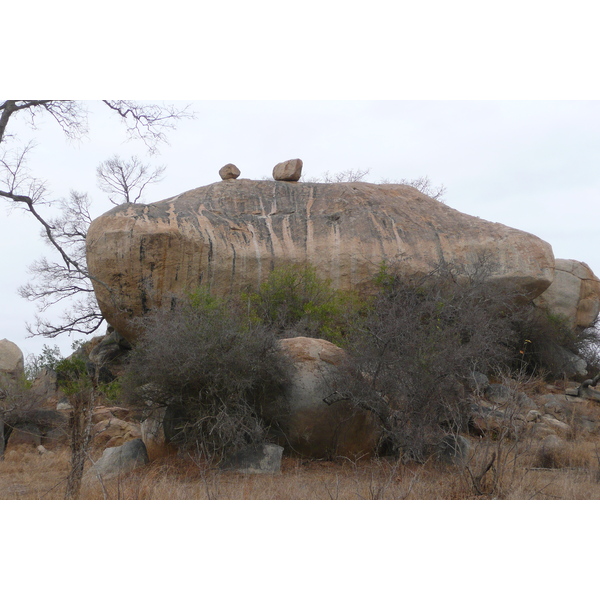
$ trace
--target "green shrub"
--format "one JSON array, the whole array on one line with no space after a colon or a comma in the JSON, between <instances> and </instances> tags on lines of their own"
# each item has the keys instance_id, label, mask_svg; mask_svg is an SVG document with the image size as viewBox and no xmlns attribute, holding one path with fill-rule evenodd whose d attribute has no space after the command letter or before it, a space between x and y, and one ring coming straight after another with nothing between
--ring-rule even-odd
<instances>
[{"instance_id":1,"label":"green shrub","mask_svg":"<svg viewBox=\"0 0 600 600\"><path fill-rule=\"evenodd\" d=\"M269 276L256 293L243 295L242 300L246 304L250 318L272 329L281 337L305 336L323 338L335 343L342 344L349 325L356 319L364 304L356 293L337 290L333 288L330 280L319 277L314 266L306 264L301 266L293 265L278 268L272 271Z\"/></svg>"},{"instance_id":2,"label":"green shrub","mask_svg":"<svg viewBox=\"0 0 600 600\"><path fill-rule=\"evenodd\" d=\"M73 395L83 390L91 387L91 380L87 373L85 360L77 355L72 356L61 360L56 365L55 370L57 377L57 385L66 395Z\"/></svg>"}]
</instances>

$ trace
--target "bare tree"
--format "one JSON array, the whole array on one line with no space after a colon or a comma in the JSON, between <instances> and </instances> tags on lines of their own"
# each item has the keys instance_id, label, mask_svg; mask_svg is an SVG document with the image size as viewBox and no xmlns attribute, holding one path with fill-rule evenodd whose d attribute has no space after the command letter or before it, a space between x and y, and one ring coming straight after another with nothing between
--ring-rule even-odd
<instances>
[{"instance_id":1,"label":"bare tree","mask_svg":"<svg viewBox=\"0 0 600 600\"><path fill-rule=\"evenodd\" d=\"M404 179L396 180L384 179L380 180L379 184L395 184L408 185L415 188L422 193L432 198L441 202L445 202L444 195L446 192L446 187L442 184L438 186L434 186L429 177L427 175L412 179ZM365 181L365 177L369 174L370 169L353 168L332 174L328 171L324 172L321 176L302 180L309 183L339 183L360 182Z\"/></svg>"},{"instance_id":2,"label":"bare tree","mask_svg":"<svg viewBox=\"0 0 600 600\"><path fill-rule=\"evenodd\" d=\"M86 194L72 192L68 200L52 199L46 182L37 178L29 171L28 158L36 145L31 141L23 144L10 130L10 124L19 117L24 118L32 129L36 129L42 116L51 115L68 139L79 140L88 133L88 104L66 100L0 100L0 197L6 198L9 203L30 213L43 227L42 235L58 255L56 260L42 258L29 268L35 280L19 289L21 296L30 300L40 301L40 312L61 301L78 297L70 309L63 314L62 323L54 324L38 316L35 326L29 328L31 334L54 337L64 332L75 331L87 334L97 330L102 321L91 287L91 279L102 285L88 272L85 260L85 235L90 222L90 202ZM121 119L130 138L137 138L145 143L150 153L156 152L159 144L166 142L166 133L175 126L177 120L193 116L186 109L181 110L168 106L120 100L106 100L101 103ZM121 166L123 170L120 187L117 180L111 196L113 203L119 194L124 201L136 201L140 199L145 187L159 179L165 169L161 167L152 170L135 157L128 161L113 157L115 168ZM61 212L57 218L44 215L48 205L58 206Z\"/></svg>"},{"instance_id":3,"label":"bare tree","mask_svg":"<svg viewBox=\"0 0 600 600\"><path fill-rule=\"evenodd\" d=\"M107 194L110 201L116 205L124 203L136 203L142 199L145 188L149 185L161 181L166 167L160 166L153 169L147 164L142 163L137 156L132 156L130 160L124 160L115 154L113 157L101 163L97 168L97 182L100 189Z\"/></svg>"},{"instance_id":4,"label":"bare tree","mask_svg":"<svg viewBox=\"0 0 600 600\"><path fill-rule=\"evenodd\" d=\"M43 205L55 202L49 195L46 183L36 178L28 170L27 159L34 147L33 142L27 142L21 147L15 135L10 133L9 126L12 120L21 116L27 120L32 128L36 129L38 119L45 114L50 115L58 124L68 139L81 139L88 131L88 109L85 103L68 100L5 100L0 102L0 195L28 212L41 224L49 242L56 250L67 267L77 270L85 270L78 260L69 254L57 238L48 218L44 217L39 209ZM158 144L166 142L166 132L174 127L177 120L192 116L186 109L178 110L171 106L147 104L121 100L104 100L103 104L120 117L130 137L140 139L146 144L150 153L156 152ZM15 145L11 149L6 146L9 142Z\"/></svg>"}]
</instances>

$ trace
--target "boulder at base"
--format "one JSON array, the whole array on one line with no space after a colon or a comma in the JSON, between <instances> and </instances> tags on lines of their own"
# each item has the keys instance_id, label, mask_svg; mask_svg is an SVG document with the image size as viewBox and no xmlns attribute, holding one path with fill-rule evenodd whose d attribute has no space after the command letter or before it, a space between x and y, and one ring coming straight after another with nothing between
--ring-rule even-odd
<instances>
[{"instance_id":1,"label":"boulder at base","mask_svg":"<svg viewBox=\"0 0 600 600\"><path fill-rule=\"evenodd\" d=\"M273 474L281 472L281 460L284 448L278 445L265 443L246 447L236 452L225 461L221 469L227 471L233 471L245 474Z\"/></svg>"},{"instance_id":2,"label":"boulder at base","mask_svg":"<svg viewBox=\"0 0 600 600\"><path fill-rule=\"evenodd\" d=\"M563 317L571 328L586 328L592 326L600 311L600 281L594 274L587 264L579 261L563 259L556 259L554 280L548 289L535 300L535 304L546 309L551 313Z\"/></svg>"},{"instance_id":3,"label":"boulder at base","mask_svg":"<svg viewBox=\"0 0 600 600\"><path fill-rule=\"evenodd\" d=\"M324 401L335 397L335 380L343 373L346 354L342 349L325 340L300 337L280 340L280 346L291 362L290 380L280 397L263 405L263 416L279 431L279 443L293 452L307 457L326 458L341 456L355 459L373 454L379 442L380 430L372 413L354 406L349 400L342 400L328 404Z\"/></svg>"},{"instance_id":4,"label":"boulder at base","mask_svg":"<svg viewBox=\"0 0 600 600\"><path fill-rule=\"evenodd\" d=\"M294 268L309 262L338 289L356 289L369 284L385 262L396 263L408 274L430 273L441 261L477 268L483 256L490 256L490 279L534 299L553 282L554 258L550 245L531 234L463 214L405 185L357 183L312 183L239 179L214 183L153 204L121 204L93 221L87 233L87 259L100 309L109 323L130 342L135 340L134 318L155 307L166 306L203 284L219 297L258 287L275 267Z\"/></svg>"},{"instance_id":5,"label":"boulder at base","mask_svg":"<svg viewBox=\"0 0 600 600\"><path fill-rule=\"evenodd\" d=\"M127 474L134 469L149 462L148 455L144 444L141 439L136 439L127 442L121 446L108 448L103 452L101 457L87 472L85 476L86 481L90 481L99 476L104 480L110 479Z\"/></svg>"}]
</instances>

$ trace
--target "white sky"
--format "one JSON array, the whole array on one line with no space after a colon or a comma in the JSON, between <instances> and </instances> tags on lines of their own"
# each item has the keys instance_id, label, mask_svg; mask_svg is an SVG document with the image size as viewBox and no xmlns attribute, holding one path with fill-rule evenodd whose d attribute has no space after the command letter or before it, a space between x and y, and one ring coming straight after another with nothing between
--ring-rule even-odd
<instances>
[{"instance_id":1,"label":"white sky","mask_svg":"<svg viewBox=\"0 0 600 600\"><path fill-rule=\"evenodd\" d=\"M266 0L193 3L174 0L162 6L128 0L106 0L101 5L59 0L51 3L12 3L2 9L2 95L11 97L140 98L196 98L197 120L182 125L158 160L168 166L165 181L150 192L148 200L157 200L218 180L218 169L227 162L236 162L244 177L261 178L280 160L302 157L307 177L349 168L371 168L370 179L428 177L447 186L447 205L464 212L534 233L553 244L556 256L584 260L599 274L597 211L600 194L597 7L587 0L553 3L525 0L486 3L470 0L372 1L365 3L305 0L299 4ZM31 554L31 533L45 530L55 549L35 565L39 581L55 582L67 554L84 577L115 548L94 521L129 523L135 548L176 547L184 552L128 555L132 567L119 580L119 589L154 596L198 588L198 565L203 565L202 590L216 588L221 596L247 594L258 579L280 582L292 598L315 594L353 598L401 589L416 597L463 594L465 564L472 584L492 599L510 595L551 597L582 596L596 584L590 541L596 539L599 528L590 504L582 505L547 503L437 503L400 504L308 503L162 504L164 515L155 503L94 503L90 521L90 505L36 503L35 509L13 502L10 512L24 518L7 523L11 538L8 585L30 576L31 564L20 557ZM72 188L92 194L99 213L109 208L95 186L95 165L116 152L127 156L141 149L122 145L123 133L112 125L94 119L89 143L70 148L50 127L40 129L34 167L60 198ZM27 281L27 266L44 252L33 220L0 209L0 334L30 353L53 341L25 338L24 321L33 321L34 309L16 295L17 287ZM69 599L85 588L92 599L105 594L105 588L91 589L84 580L60 589ZM153 561L166 576L130 577ZM561 578L548 573L548 548L561 565ZM493 587L489 585L489 564L496 567ZM66 354L71 340L58 341ZM32 529L23 537L23 522Z\"/></svg>"},{"instance_id":2,"label":"white sky","mask_svg":"<svg viewBox=\"0 0 600 600\"><path fill-rule=\"evenodd\" d=\"M313 101L227 101L193 101L195 120L182 121L158 157L145 157L150 163L167 165L166 178L148 191L146 201L155 201L219 180L218 169L229 161L235 163L246 178L257 179L270 175L275 163L297 156L304 161L303 175L308 178L351 168L370 169L367 180L414 178L427 174L434 184L445 184L447 205L466 213L533 233L552 244L556 257L582 260L600 274L596 212L600 199L600 101L459 101L455 100ZM35 133L20 126L24 139L35 138L38 144L30 163L33 174L47 180L55 198L66 197L71 189L91 194L97 215L113 207L96 186L95 170L98 163L116 153L126 157L136 153L144 157L145 149L141 143L126 143L122 125L97 102L90 102L90 138L75 144L64 139L61 131L50 119L40 123ZM50 250L39 238L39 227L29 215L4 210L0 224L0 252L3 283L0 301L0 335L17 343L25 353L39 353L43 344L59 345L64 354L69 352L72 339L65 335L53 340L26 337L25 322L34 322L35 306L17 296L16 288L28 281L27 265Z\"/></svg>"}]
</instances>

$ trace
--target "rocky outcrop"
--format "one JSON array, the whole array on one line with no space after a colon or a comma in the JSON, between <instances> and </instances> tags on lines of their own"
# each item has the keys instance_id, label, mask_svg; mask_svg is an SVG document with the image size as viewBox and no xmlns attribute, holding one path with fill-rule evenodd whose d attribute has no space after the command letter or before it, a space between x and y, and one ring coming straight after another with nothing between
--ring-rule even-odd
<instances>
[{"instance_id":1,"label":"rocky outcrop","mask_svg":"<svg viewBox=\"0 0 600 600\"><path fill-rule=\"evenodd\" d=\"M343 373L346 356L345 351L325 340L300 337L280 340L280 347L290 360L291 368L289 381L280 397L266 402L262 405L263 415L279 435L278 443L295 453L308 457L323 458L340 456L359 458L374 453L379 441L380 431L372 413L354 406L350 401L335 398L336 381Z\"/></svg>"},{"instance_id":2,"label":"rocky outcrop","mask_svg":"<svg viewBox=\"0 0 600 600\"><path fill-rule=\"evenodd\" d=\"M0 375L8 376L14 380L18 380L22 378L24 374L24 366L23 353L17 345L6 339L2 339L0 342Z\"/></svg>"},{"instance_id":3,"label":"rocky outcrop","mask_svg":"<svg viewBox=\"0 0 600 600\"><path fill-rule=\"evenodd\" d=\"M217 296L257 288L273 268L311 263L339 289L353 289L369 283L384 261L398 262L406 273L429 273L441 260L473 266L486 254L492 257L491 278L533 298L542 293L553 281L554 259L550 245L530 234L458 212L406 185L380 185L364 183L296 183L239 179L218 182L151 205L127 204L116 207L92 222L87 235L87 258L100 308L110 324L131 342L136 336L131 319L149 309L174 302L177 297L205 283Z\"/></svg>"},{"instance_id":4,"label":"rocky outcrop","mask_svg":"<svg viewBox=\"0 0 600 600\"><path fill-rule=\"evenodd\" d=\"M536 305L546 309L553 314L562 316L571 327L587 328L591 326L600 312L600 281L594 274L587 264L574 260L556 259L554 279L552 283L535 301Z\"/></svg>"}]
</instances>

